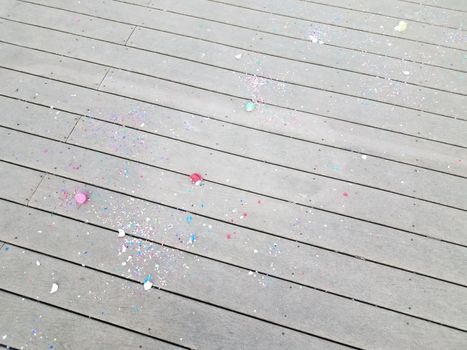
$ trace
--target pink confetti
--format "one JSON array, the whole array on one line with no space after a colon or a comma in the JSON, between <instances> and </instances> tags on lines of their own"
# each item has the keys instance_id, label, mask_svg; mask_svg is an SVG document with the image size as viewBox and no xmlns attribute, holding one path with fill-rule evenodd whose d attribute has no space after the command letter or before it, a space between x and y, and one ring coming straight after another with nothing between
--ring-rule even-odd
<instances>
[{"instance_id":1,"label":"pink confetti","mask_svg":"<svg viewBox=\"0 0 467 350\"><path fill-rule=\"evenodd\" d=\"M75 200L77 204L82 205L86 203L89 199L89 197L87 193L83 192L77 192L74 197Z\"/></svg>"},{"instance_id":2,"label":"pink confetti","mask_svg":"<svg viewBox=\"0 0 467 350\"><path fill-rule=\"evenodd\" d=\"M349 195L349 193L347 192L343 192L343 196L346 197L350 196Z\"/></svg>"},{"instance_id":3,"label":"pink confetti","mask_svg":"<svg viewBox=\"0 0 467 350\"><path fill-rule=\"evenodd\" d=\"M200 185L203 180L203 177L198 173L194 173L190 175L191 182L196 185Z\"/></svg>"}]
</instances>

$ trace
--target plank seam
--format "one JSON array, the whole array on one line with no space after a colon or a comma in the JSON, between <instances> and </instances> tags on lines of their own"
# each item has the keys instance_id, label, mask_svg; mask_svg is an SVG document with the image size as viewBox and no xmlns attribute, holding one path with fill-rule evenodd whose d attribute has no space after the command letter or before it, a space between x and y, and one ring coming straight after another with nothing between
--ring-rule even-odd
<instances>
[{"instance_id":1,"label":"plank seam","mask_svg":"<svg viewBox=\"0 0 467 350\"><path fill-rule=\"evenodd\" d=\"M324 340L357 350L364 350L364 349L329 338L321 336L273 321L268 320L236 310L206 301L187 295L160 287L152 286L152 288L168 294L175 295L175 296L193 301L197 303L204 304L221 310L239 315L272 325L278 327L290 330L299 333ZM144 283L132 278L124 277L118 274L106 271L87 265L83 265L67 259L55 256L33 249L29 248L13 243L8 242L7 244L15 247L21 249L45 256L52 259L76 266L80 268L87 269L122 280L142 286ZM461 332L467 332L461 329L454 328L451 326L437 323L433 321L423 319L423 321L432 323ZM0 291L11 292L1 287L0 287ZM72 310L64 309L71 312L74 312ZM17 294L16 292L12 292L10 293ZM24 298L30 299L28 296ZM165 342L169 342L166 339ZM163 339L155 338L161 340Z\"/></svg>"},{"instance_id":2,"label":"plank seam","mask_svg":"<svg viewBox=\"0 0 467 350\"><path fill-rule=\"evenodd\" d=\"M276 326L285 328L297 332L329 341L355 349L364 350L357 347L347 344L325 337L318 335L273 321L267 320L247 313L242 311L236 310L220 305L177 292L169 290L163 287L152 286L152 288L183 298L218 308L225 311L237 314ZM81 268L87 269L133 283L141 285L144 283L133 278L126 277L107 271L99 269L99 268L81 264L68 259L59 257L14 243L6 242L7 244L23 250L25 250L67 263L74 265ZM458 331L463 333L467 333L467 330L435 321L386 308L380 306L359 301L356 299L348 298L349 300L358 302L373 307L412 318L427 322ZM332 293L328 293L337 296L339 296ZM0 291L4 289L0 287ZM319 291L325 293L327 291Z\"/></svg>"},{"instance_id":3,"label":"plank seam","mask_svg":"<svg viewBox=\"0 0 467 350\"><path fill-rule=\"evenodd\" d=\"M135 26L130 34L126 40L124 46L127 46L128 42L133 35L136 30L138 27L136 24Z\"/></svg>"},{"instance_id":4,"label":"plank seam","mask_svg":"<svg viewBox=\"0 0 467 350\"><path fill-rule=\"evenodd\" d=\"M192 349L176 343L160 338L123 326L88 315L75 311L47 302L18 293L0 287L0 291L6 293L37 303L76 315L95 321L133 333L169 344L183 349L192 350ZM14 348L8 347L6 349L12 349Z\"/></svg>"},{"instance_id":5,"label":"plank seam","mask_svg":"<svg viewBox=\"0 0 467 350\"><path fill-rule=\"evenodd\" d=\"M274 54L271 54L251 49L246 49L234 45L217 42L212 40L204 39L192 36L179 34L174 32L154 28L138 24L111 19L100 16L92 15L74 10L71 10L53 6L34 3L24 0L16 0L18 1L28 3L28 4L56 9L67 12L74 13L86 16L128 25L136 25L142 28L150 30L158 31L179 36L190 38L203 41L250 52L256 53L293 61L315 65L316 65L354 72L352 70L348 70L326 65L325 64L313 63L307 61L294 58L289 58ZM400 61L400 57L368 51L364 51L327 44L330 46L372 55L394 59ZM409 59L404 59L404 61L415 63L422 65L431 66L438 68L460 72L467 73L467 70L463 70L455 68L442 66ZM2 19L14 21L20 23L27 23L6 18L0 17ZM134 6L145 7L145 6L136 4L126 3ZM355 72L356 73L372 76L371 74L365 73ZM49 27L34 25L43 28L50 29ZM249 30L254 31L253 29L245 28ZM111 41L105 41L112 43ZM69 32L61 31L67 33Z\"/></svg>"},{"instance_id":6,"label":"plank seam","mask_svg":"<svg viewBox=\"0 0 467 350\"><path fill-rule=\"evenodd\" d=\"M26 206L29 206L29 203L30 201L34 196L39 187L42 183L44 179L48 173L46 172L42 172L40 176L41 178L34 190L32 194L27 199Z\"/></svg>"},{"instance_id":7,"label":"plank seam","mask_svg":"<svg viewBox=\"0 0 467 350\"><path fill-rule=\"evenodd\" d=\"M367 30L359 29L336 24L332 24L320 21L311 21L305 18L274 12L266 11L258 9L252 8L246 6L236 5L224 2L220 0L206 0L208 1L221 4L228 6L246 9L249 10L266 14L271 14L287 18L295 19L312 23L317 23L329 26L370 34L376 35L413 42L436 47L441 47L449 49L463 52L467 52L467 49L463 49L452 47L445 45L437 44L405 37L401 37L388 34L372 32ZM191 17L217 22L234 26L235 25L213 20L207 19L203 17L199 17L191 15L184 15ZM293 38L295 37L286 36L281 34L276 34L271 32L263 31L256 29L256 31L274 35L283 36ZM168 12L179 14L179 13L173 11L165 10ZM305 39L297 38L296 39L304 41L308 41ZM113 0L111 1L125 2L121 0ZM27 1L25 0L18 0L21 1ZM156 8L148 6L150 8Z\"/></svg>"}]
</instances>

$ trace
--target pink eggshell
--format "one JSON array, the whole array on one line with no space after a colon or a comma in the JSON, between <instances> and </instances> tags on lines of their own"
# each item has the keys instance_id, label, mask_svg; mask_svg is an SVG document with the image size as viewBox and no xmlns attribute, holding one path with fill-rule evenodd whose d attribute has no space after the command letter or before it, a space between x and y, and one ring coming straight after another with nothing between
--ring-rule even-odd
<instances>
[{"instance_id":1,"label":"pink eggshell","mask_svg":"<svg viewBox=\"0 0 467 350\"><path fill-rule=\"evenodd\" d=\"M192 182L193 183L197 185L199 185L203 179L201 175L198 173L194 173L190 175L190 178Z\"/></svg>"},{"instance_id":2,"label":"pink eggshell","mask_svg":"<svg viewBox=\"0 0 467 350\"><path fill-rule=\"evenodd\" d=\"M74 197L77 204L81 205L85 204L88 200L88 196L87 193L81 192L77 192Z\"/></svg>"}]
</instances>

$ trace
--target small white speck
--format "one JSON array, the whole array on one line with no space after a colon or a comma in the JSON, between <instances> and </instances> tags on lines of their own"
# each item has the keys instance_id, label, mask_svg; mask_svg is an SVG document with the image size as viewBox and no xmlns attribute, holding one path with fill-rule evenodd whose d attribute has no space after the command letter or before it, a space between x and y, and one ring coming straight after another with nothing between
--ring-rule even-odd
<instances>
[{"instance_id":1,"label":"small white speck","mask_svg":"<svg viewBox=\"0 0 467 350\"><path fill-rule=\"evenodd\" d=\"M58 291L58 284L54 283L53 282L50 292L50 294L53 294Z\"/></svg>"},{"instance_id":2,"label":"small white speck","mask_svg":"<svg viewBox=\"0 0 467 350\"><path fill-rule=\"evenodd\" d=\"M361 158L365 160L367 159L367 155L361 155Z\"/></svg>"},{"instance_id":3,"label":"small white speck","mask_svg":"<svg viewBox=\"0 0 467 350\"><path fill-rule=\"evenodd\" d=\"M154 284L150 281L146 281L143 286L146 291L151 289L153 285Z\"/></svg>"},{"instance_id":4,"label":"small white speck","mask_svg":"<svg viewBox=\"0 0 467 350\"><path fill-rule=\"evenodd\" d=\"M41 265L40 261L36 260L36 266L40 266Z\"/></svg>"},{"instance_id":5,"label":"small white speck","mask_svg":"<svg viewBox=\"0 0 467 350\"><path fill-rule=\"evenodd\" d=\"M125 237L125 231L122 229L118 229L118 237L120 238Z\"/></svg>"}]
</instances>

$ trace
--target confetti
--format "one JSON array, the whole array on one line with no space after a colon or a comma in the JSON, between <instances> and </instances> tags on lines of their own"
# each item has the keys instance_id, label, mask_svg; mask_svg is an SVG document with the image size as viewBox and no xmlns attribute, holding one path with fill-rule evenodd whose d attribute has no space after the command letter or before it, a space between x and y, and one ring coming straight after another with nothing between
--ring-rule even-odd
<instances>
[{"instance_id":1,"label":"confetti","mask_svg":"<svg viewBox=\"0 0 467 350\"><path fill-rule=\"evenodd\" d=\"M241 53L234 56L237 60L240 60L242 58L242 54Z\"/></svg>"},{"instance_id":2,"label":"confetti","mask_svg":"<svg viewBox=\"0 0 467 350\"><path fill-rule=\"evenodd\" d=\"M41 265L40 261L36 260L36 266L40 266Z\"/></svg>"},{"instance_id":3,"label":"confetti","mask_svg":"<svg viewBox=\"0 0 467 350\"><path fill-rule=\"evenodd\" d=\"M400 21L398 25L394 27L394 30L398 32L404 32L407 28L407 23L404 21Z\"/></svg>"},{"instance_id":4,"label":"confetti","mask_svg":"<svg viewBox=\"0 0 467 350\"><path fill-rule=\"evenodd\" d=\"M56 293L57 292L59 287L58 284L54 283L53 282L51 289L49 293L52 294Z\"/></svg>"},{"instance_id":5,"label":"confetti","mask_svg":"<svg viewBox=\"0 0 467 350\"><path fill-rule=\"evenodd\" d=\"M118 229L118 237L121 238L125 237L126 234L124 230L122 229Z\"/></svg>"},{"instance_id":6,"label":"confetti","mask_svg":"<svg viewBox=\"0 0 467 350\"><path fill-rule=\"evenodd\" d=\"M251 101L247 101L244 105L244 107L245 111L250 112L254 111L256 109L256 105L255 103Z\"/></svg>"},{"instance_id":7,"label":"confetti","mask_svg":"<svg viewBox=\"0 0 467 350\"><path fill-rule=\"evenodd\" d=\"M143 288L147 291L151 289L153 285L152 279L151 275L147 275L144 281Z\"/></svg>"}]
</instances>

